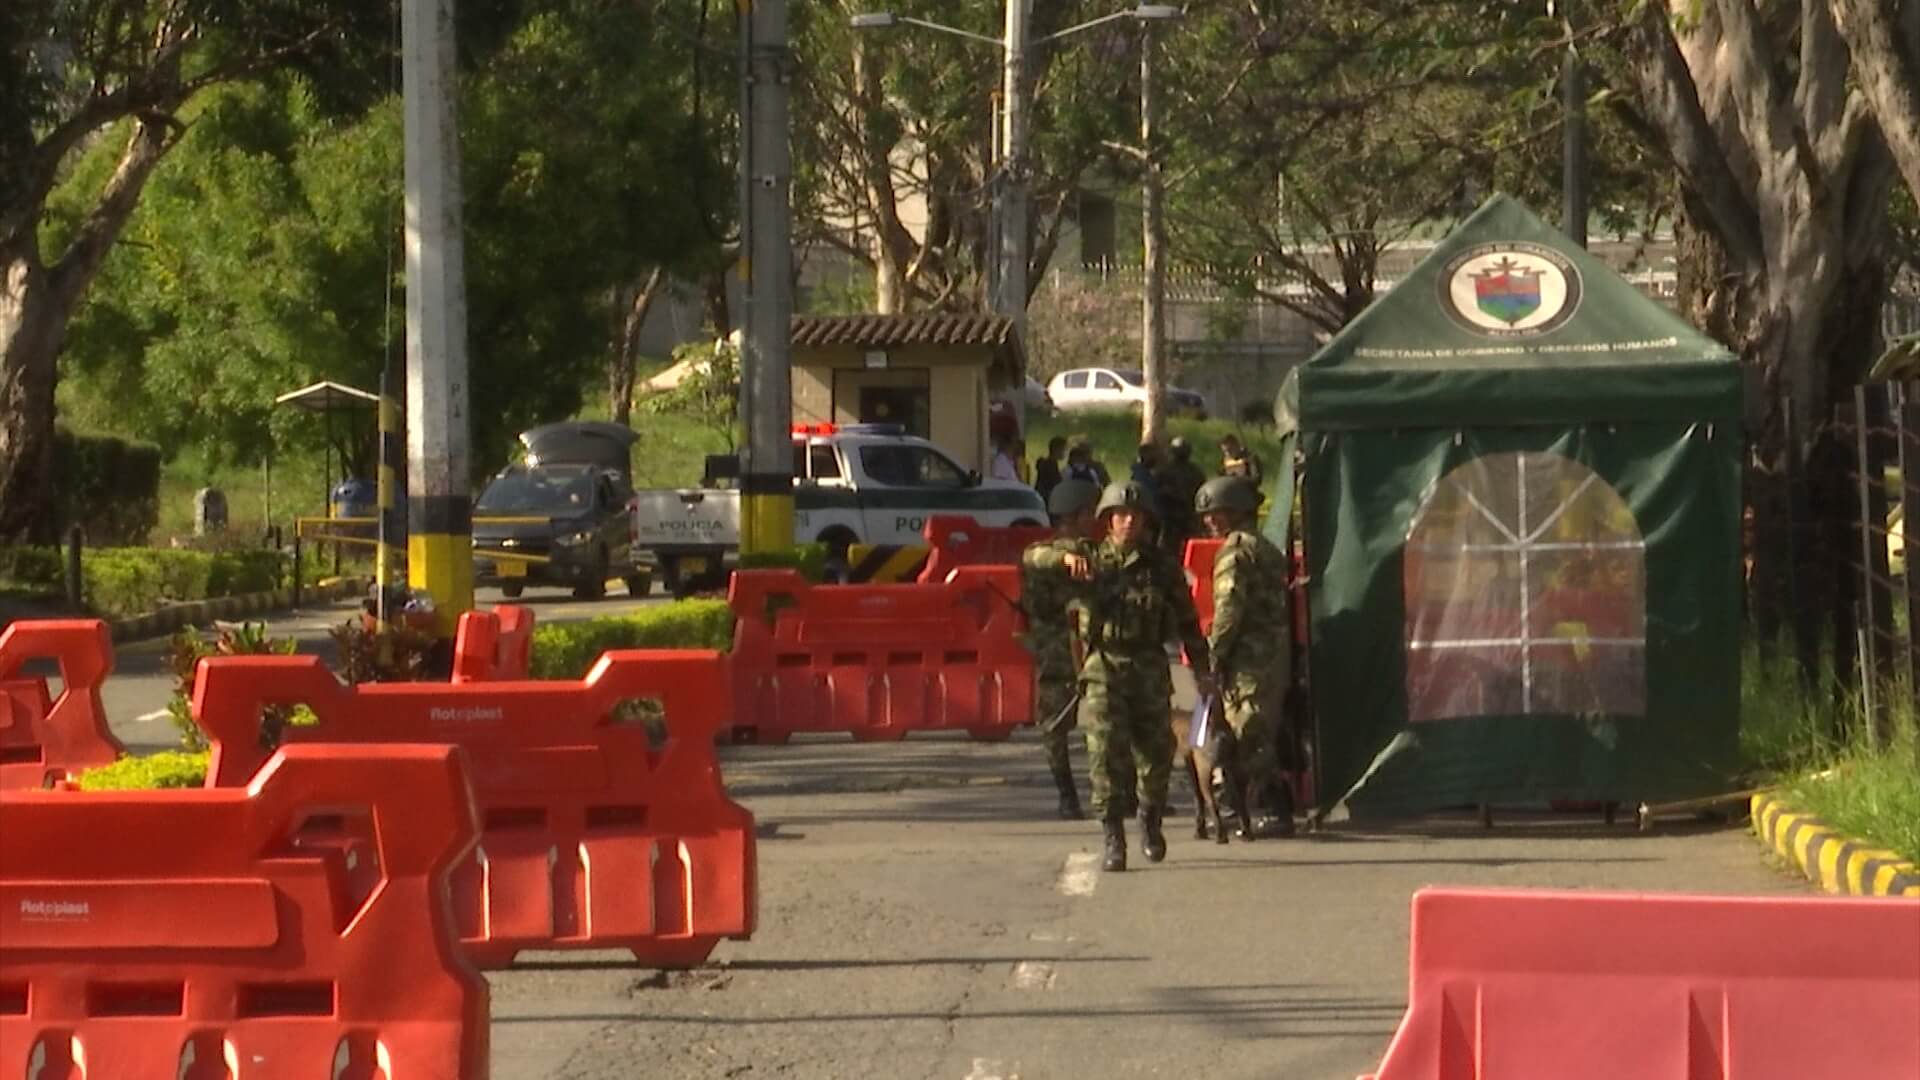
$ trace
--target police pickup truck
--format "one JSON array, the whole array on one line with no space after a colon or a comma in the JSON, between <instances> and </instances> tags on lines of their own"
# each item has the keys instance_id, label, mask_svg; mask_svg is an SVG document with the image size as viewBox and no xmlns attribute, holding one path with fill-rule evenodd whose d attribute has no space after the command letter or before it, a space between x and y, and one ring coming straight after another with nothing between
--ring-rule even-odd
<instances>
[{"instance_id":1,"label":"police pickup truck","mask_svg":"<svg viewBox=\"0 0 1920 1080\"><path fill-rule=\"evenodd\" d=\"M987 526L1034 525L1048 521L1043 501L1029 485L985 478L964 469L928 440L904 434L899 426L875 424L835 425L815 424L794 428L794 540L799 543L818 542L827 545L829 572L843 568L850 544L918 544L927 515L964 514ZM667 588L676 595L721 586L739 542L740 491L710 483L702 488L642 491L636 495L633 530L636 549L651 553Z\"/></svg>"}]
</instances>

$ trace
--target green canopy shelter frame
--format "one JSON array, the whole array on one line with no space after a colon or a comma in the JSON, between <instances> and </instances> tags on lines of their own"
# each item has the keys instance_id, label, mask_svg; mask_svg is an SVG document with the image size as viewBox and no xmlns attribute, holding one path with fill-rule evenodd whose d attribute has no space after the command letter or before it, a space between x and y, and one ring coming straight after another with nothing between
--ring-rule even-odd
<instances>
[{"instance_id":1,"label":"green canopy shelter frame","mask_svg":"<svg viewBox=\"0 0 1920 1080\"><path fill-rule=\"evenodd\" d=\"M1510 198L1495 196L1283 383L1275 413L1298 455L1309 582L1316 788L1323 812L1381 818L1458 805L1530 805L1559 800L1656 801L1722 791L1737 750L1740 668L1742 381L1736 358ZM1294 470L1279 468L1268 535L1287 541Z\"/></svg>"}]
</instances>

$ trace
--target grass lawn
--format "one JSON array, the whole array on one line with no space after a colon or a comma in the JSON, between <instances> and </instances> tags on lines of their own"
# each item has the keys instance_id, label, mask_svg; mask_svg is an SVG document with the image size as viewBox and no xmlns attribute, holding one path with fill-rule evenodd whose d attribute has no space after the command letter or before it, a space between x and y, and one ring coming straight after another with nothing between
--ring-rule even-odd
<instances>
[{"instance_id":1,"label":"grass lawn","mask_svg":"<svg viewBox=\"0 0 1920 1080\"><path fill-rule=\"evenodd\" d=\"M272 462L270 475L260 464L208 468L200 451L189 448L161 466L158 524L151 539L155 545L165 546L172 537L191 536L194 492L209 485L223 490L227 498L230 528L242 537L260 537L268 523L269 489L271 497L271 521L289 529L294 515L316 515L324 512L323 458L318 454L299 453L279 456Z\"/></svg>"},{"instance_id":2,"label":"grass lawn","mask_svg":"<svg viewBox=\"0 0 1920 1080\"><path fill-rule=\"evenodd\" d=\"M1062 435L1071 441L1082 436L1092 442L1096 459L1104 464L1112 478L1124 479L1137 454L1140 438L1138 417L1130 412L1116 411L1067 411L1050 416L1030 416L1026 438L1028 463L1044 455L1049 438ZM1218 440L1228 432L1235 433L1258 456L1269 478L1274 475L1280 461L1279 441L1274 427L1236 424L1232 421L1175 419L1168 423L1168 437L1185 436L1193 446L1193 459L1209 476L1219 473Z\"/></svg>"},{"instance_id":3,"label":"grass lawn","mask_svg":"<svg viewBox=\"0 0 1920 1080\"><path fill-rule=\"evenodd\" d=\"M1811 770L1796 777L1785 787L1789 803L1812 813L1842 833L1891 849L1915 864L1920 864L1920 733L1916 732L1915 709L1909 702L1895 738L1886 747L1874 748L1857 739L1834 755L1828 770Z\"/></svg>"},{"instance_id":4,"label":"grass lawn","mask_svg":"<svg viewBox=\"0 0 1920 1080\"><path fill-rule=\"evenodd\" d=\"M1843 833L1895 851L1920 864L1920 711L1910 690L1897 684L1887 689L1893 708L1895 736L1887 745L1876 745L1867 735L1859 696L1831 694L1831 675L1822 680L1823 690L1810 695L1800 685L1793 660L1782 651L1766 662L1750 647L1743 662L1742 751L1756 783L1776 782L1790 805L1815 815Z\"/></svg>"}]
</instances>

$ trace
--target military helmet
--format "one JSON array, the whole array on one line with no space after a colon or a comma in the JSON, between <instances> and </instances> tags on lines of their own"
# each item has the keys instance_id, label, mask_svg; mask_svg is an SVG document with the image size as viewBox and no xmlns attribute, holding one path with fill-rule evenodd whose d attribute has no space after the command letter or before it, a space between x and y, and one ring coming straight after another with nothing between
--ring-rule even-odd
<instances>
[{"instance_id":1,"label":"military helmet","mask_svg":"<svg viewBox=\"0 0 1920 1080\"><path fill-rule=\"evenodd\" d=\"M1178 460L1186 460L1191 456L1192 448L1188 440L1183 436L1175 436L1170 442L1169 447L1172 455Z\"/></svg>"},{"instance_id":2,"label":"military helmet","mask_svg":"<svg viewBox=\"0 0 1920 1080\"><path fill-rule=\"evenodd\" d=\"M1097 516L1103 519L1109 512L1120 509L1131 509L1157 518L1152 496L1142 484L1131 481L1110 483L1102 492L1096 511Z\"/></svg>"},{"instance_id":3,"label":"military helmet","mask_svg":"<svg viewBox=\"0 0 1920 1080\"><path fill-rule=\"evenodd\" d=\"M1100 487L1090 481L1074 478L1066 478L1058 482L1049 493L1047 504L1048 513L1055 518L1069 517L1091 508L1101 497Z\"/></svg>"},{"instance_id":4,"label":"military helmet","mask_svg":"<svg viewBox=\"0 0 1920 1080\"><path fill-rule=\"evenodd\" d=\"M1210 480L1198 490L1195 500L1195 512L1202 514L1213 512L1256 513L1261 503L1261 495L1254 485L1242 477L1232 476L1222 476Z\"/></svg>"}]
</instances>

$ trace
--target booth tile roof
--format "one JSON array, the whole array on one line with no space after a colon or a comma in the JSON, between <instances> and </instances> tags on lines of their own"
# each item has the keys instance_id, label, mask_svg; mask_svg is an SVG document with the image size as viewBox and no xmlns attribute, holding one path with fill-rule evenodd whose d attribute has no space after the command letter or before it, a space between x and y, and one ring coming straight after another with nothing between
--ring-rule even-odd
<instances>
[{"instance_id":1,"label":"booth tile roof","mask_svg":"<svg viewBox=\"0 0 1920 1080\"><path fill-rule=\"evenodd\" d=\"M1005 347L1015 340L1014 320L1001 316L981 314L932 313L897 315L794 316L791 323L791 344L808 347L841 346L880 348L919 345L943 345Z\"/></svg>"}]
</instances>

